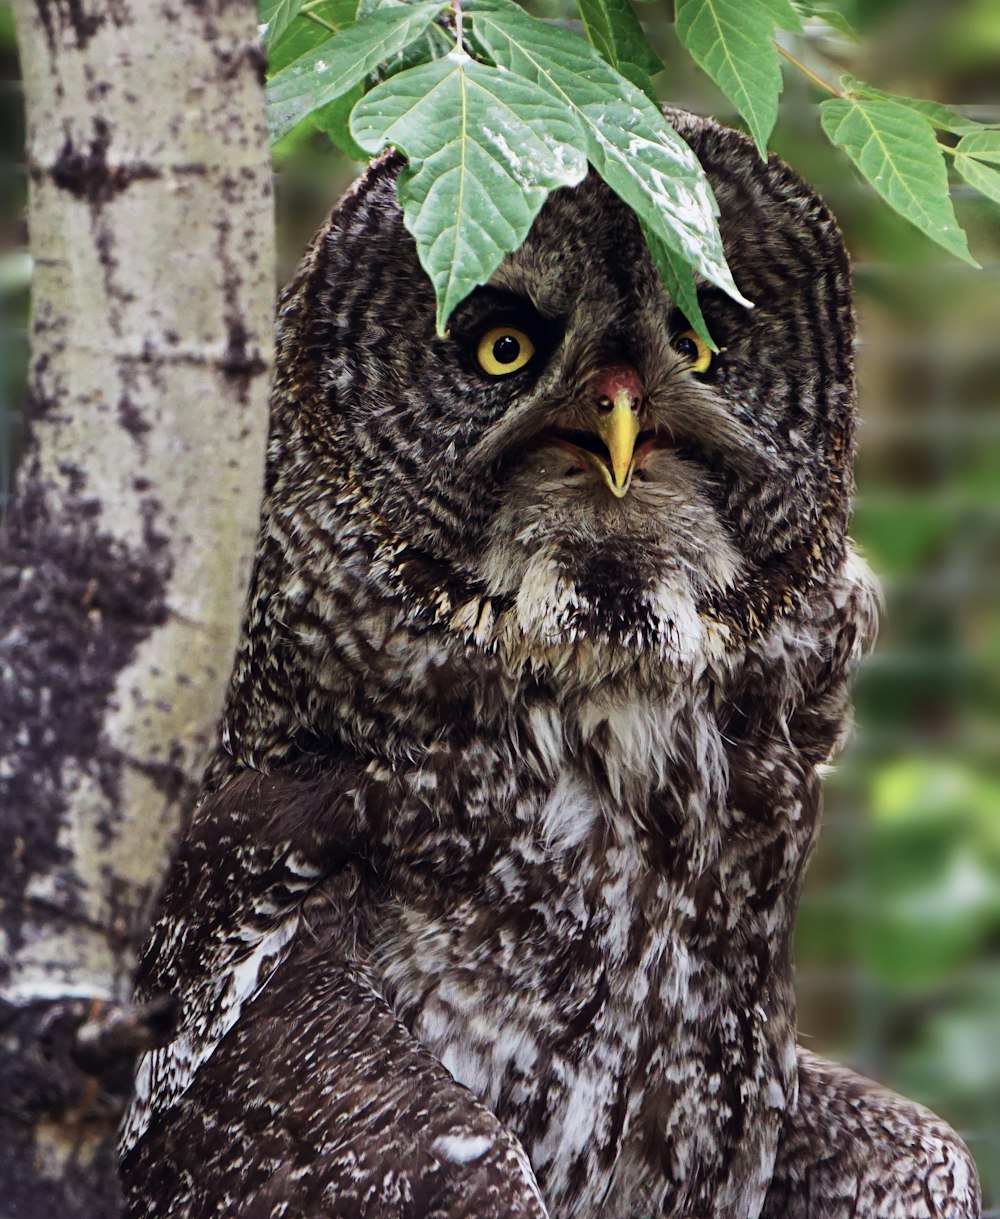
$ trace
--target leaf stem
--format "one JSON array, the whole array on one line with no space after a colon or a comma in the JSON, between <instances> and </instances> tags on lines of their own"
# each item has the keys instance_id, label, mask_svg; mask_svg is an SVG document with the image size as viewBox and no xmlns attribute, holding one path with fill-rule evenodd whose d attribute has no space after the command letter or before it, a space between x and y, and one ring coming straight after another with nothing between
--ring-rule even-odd
<instances>
[{"instance_id":1,"label":"leaf stem","mask_svg":"<svg viewBox=\"0 0 1000 1219\"><path fill-rule=\"evenodd\" d=\"M300 11L301 15L325 28L335 34L340 32L337 27L315 13L302 9Z\"/></svg>"},{"instance_id":2,"label":"leaf stem","mask_svg":"<svg viewBox=\"0 0 1000 1219\"><path fill-rule=\"evenodd\" d=\"M451 0L451 5L455 15L456 50L461 54L465 53L463 42L463 16L461 4L461 0Z\"/></svg>"},{"instance_id":3,"label":"leaf stem","mask_svg":"<svg viewBox=\"0 0 1000 1219\"><path fill-rule=\"evenodd\" d=\"M820 87L837 97L844 98L844 93L819 76L775 40L774 44L781 55L807 77Z\"/></svg>"}]
</instances>

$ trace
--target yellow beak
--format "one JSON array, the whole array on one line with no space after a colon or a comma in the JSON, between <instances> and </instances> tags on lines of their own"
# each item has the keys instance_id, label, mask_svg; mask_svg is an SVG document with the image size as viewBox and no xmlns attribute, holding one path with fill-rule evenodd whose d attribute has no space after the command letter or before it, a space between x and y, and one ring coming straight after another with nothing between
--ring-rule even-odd
<instances>
[{"instance_id":1,"label":"yellow beak","mask_svg":"<svg viewBox=\"0 0 1000 1219\"><path fill-rule=\"evenodd\" d=\"M634 467L633 463L635 446L641 427L637 413L632 408L632 396L628 390L623 388L615 395L610 412L600 414L596 431L608 449L611 460L611 470L597 455L584 453L590 462L601 475L608 487L617 498L624 498L630 486Z\"/></svg>"}]
</instances>

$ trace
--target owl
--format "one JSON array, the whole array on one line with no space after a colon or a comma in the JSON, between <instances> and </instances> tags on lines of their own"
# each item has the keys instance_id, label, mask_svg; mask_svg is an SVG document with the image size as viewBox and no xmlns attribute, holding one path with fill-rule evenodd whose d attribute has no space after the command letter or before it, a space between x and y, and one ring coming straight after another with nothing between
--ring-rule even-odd
<instances>
[{"instance_id":1,"label":"owl","mask_svg":"<svg viewBox=\"0 0 1000 1219\"><path fill-rule=\"evenodd\" d=\"M265 505L248 612L218 748L141 964L141 993L178 995L182 1010L174 1041L142 1059L121 1142L131 1216L370 1219L649 1219L972 1219L980 1213L975 1169L960 1139L932 1114L796 1046L790 933L803 872L818 829L820 771L846 735L848 670L875 630L873 585L847 538L855 402L849 262L825 204L775 157L764 163L742 134L680 112L667 113L709 174L728 260L752 310L703 283L697 293L718 352L706 346L659 282L634 216L596 176L550 197L525 243L435 331L434 297L396 203L397 154L378 160L326 221L282 300Z\"/></svg>"}]
</instances>

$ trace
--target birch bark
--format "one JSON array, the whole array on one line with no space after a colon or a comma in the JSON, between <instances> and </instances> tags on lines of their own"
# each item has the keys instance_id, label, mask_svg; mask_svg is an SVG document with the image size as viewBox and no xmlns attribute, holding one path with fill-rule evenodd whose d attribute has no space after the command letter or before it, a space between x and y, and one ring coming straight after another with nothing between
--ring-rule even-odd
<instances>
[{"instance_id":1,"label":"birch bark","mask_svg":"<svg viewBox=\"0 0 1000 1219\"><path fill-rule=\"evenodd\" d=\"M129 1011L132 972L176 834L214 737L236 642L257 525L266 438L266 398L270 368L274 264L270 165L263 119L262 64L252 0L15 0L28 120L31 242L35 265L27 444L0 551L0 960L0 1212L23 1217L115 1215L113 1127L130 1079L130 1052L166 1034L169 1011Z\"/></svg>"}]
</instances>

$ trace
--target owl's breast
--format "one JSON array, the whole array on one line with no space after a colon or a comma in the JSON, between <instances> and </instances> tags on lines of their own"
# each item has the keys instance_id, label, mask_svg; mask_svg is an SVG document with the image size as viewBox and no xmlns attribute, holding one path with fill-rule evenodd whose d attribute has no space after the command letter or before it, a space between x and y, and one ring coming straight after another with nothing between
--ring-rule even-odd
<instances>
[{"instance_id":1,"label":"owl's breast","mask_svg":"<svg viewBox=\"0 0 1000 1219\"><path fill-rule=\"evenodd\" d=\"M617 1215L596 1203L619 1197L624 1215L632 1204L655 1196L666 1203L674 1176L705 1183L732 1149L752 1111L770 1109L774 1135L788 1086L785 1042L791 1039L785 996L772 986L766 963L753 956L752 977L745 936L709 940L696 926L700 901L687 874L653 865L643 827L626 819L609 819L604 795L583 772L567 768L548 792L519 806L513 836L475 879L429 887L423 874L410 888L400 875L380 914L368 964L403 1021L461 1082L475 1092L522 1139L555 1215ZM595 1210L579 1209L583 1199L593 1199Z\"/></svg>"}]
</instances>

